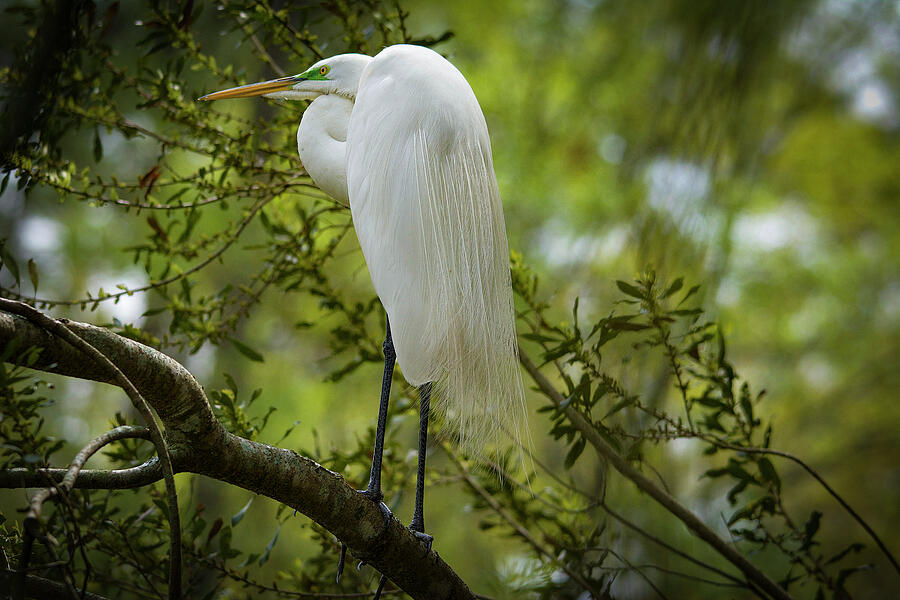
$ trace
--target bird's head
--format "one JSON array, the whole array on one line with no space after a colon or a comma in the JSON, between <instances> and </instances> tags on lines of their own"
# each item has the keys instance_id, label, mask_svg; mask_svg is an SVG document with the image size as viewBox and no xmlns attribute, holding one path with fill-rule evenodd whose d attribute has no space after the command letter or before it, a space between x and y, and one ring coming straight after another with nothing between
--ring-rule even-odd
<instances>
[{"instance_id":1,"label":"bird's head","mask_svg":"<svg viewBox=\"0 0 900 600\"><path fill-rule=\"evenodd\" d=\"M203 96L199 100L211 100L260 96L298 100L311 100L321 95L334 94L355 100L363 70L373 58L360 54L342 54L318 61L308 69L300 74L223 90Z\"/></svg>"}]
</instances>

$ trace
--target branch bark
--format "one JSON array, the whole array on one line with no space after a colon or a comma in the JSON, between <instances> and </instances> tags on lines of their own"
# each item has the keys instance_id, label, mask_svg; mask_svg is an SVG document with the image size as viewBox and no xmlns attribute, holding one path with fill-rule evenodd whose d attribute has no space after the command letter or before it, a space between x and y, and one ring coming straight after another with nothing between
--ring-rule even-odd
<instances>
[{"instance_id":1,"label":"branch bark","mask_svg":"<svg viewBox=\"0 0 900 600\"><path fill-rule=\"evenodd\" d=\"M66 326L110 359L135 386L154 409L165 426L165 437L175 472L187 472L205 475L272 498L293 508L314 520L346 544L354 555L377 569L416 600L471 599L476 598L459 576L433 551L426 552L420 541L395 518L387 520L377 506L346 483L340 475L295 452L242 438L226 431L216 418L201 386L182 365L158 351L98 327L71 321ZM19 338L22 349L41 347L40 358L31 368L77 378L110 383L109 374L85 359L77 350L27 320L0 312L0 345ZM143 465L139 474L98 475L88 472L81 474L101 480L120 476L125 484L149 475L150 467ZM0 484L22 482L23 474L15 472L0 477ZM154 475L159 473L158 465L153 466ZM80 487L80 477L75 480L75 486Z\"/></svg>"}]
</instances>

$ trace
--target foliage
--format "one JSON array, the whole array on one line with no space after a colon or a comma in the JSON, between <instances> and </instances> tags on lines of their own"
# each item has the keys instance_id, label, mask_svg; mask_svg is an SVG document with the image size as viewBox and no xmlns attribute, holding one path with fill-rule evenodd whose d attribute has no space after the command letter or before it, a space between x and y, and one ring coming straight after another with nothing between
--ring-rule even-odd
<instances>
[{"instance_id":1,"label":"foliage","mask_svg":"<svg viewBox=\"0 0 900 600\"><path fill-rule=\"evenodd\" d=\"M21 344L14 340L7 345L0 357L0 436L3 452L0 456L0 468L6 469L18 467L44 467L50 465L50 457L63 446L63 442L43 432L44 420L41 415L44 409L52 407L53 401L39 393L42 387L47 386L46 382L32 378L24 367L35 363L39 350L34 348L20 348ZM15 354L23 356L23 366L10 367L4 363Z\"/></svg>"}]
</instances>

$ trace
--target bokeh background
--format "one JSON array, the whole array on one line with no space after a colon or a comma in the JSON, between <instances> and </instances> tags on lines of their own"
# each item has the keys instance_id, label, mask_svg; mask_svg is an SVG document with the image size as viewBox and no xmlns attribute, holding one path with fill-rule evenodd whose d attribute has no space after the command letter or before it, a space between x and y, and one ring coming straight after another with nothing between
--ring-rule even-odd
<instances>
[{"instance_id":1,"label":"bokeh background","mask_svg":"<svg viewBox=\"0 0 900 600\"><path fill-rule=\"evenodd\" d=\"M702 284L702 305L723 325L733 363L754 386L768 391L761 408L774 422L773 447L805 457L873 526L896 553L900 502L900 131L900 1L837 0L782 2L521 0L439 2L404 1L413 35L455 34L437 47L466 75L482 105L489 127L511 245L542 279L542 296L564 322L576 297L586 323L611 312L616 282L651 266L664 275ZM255 412L274 407L265 442L293 427L282 446L316 449L322 457L349 444L375 423L380 367L367 363L336 383L327 379L340 362L331 356L327 323L297 329L295 323L316 320L315 301L270 291L241 326L239 338L264 355L265 363L250 362L231 345L205 345L196 352L171 350L209 390L223 388L228 372L243 392L262 387ZM27 197L11 184L0 198L0 233L22 264L32 257L40 270L40 297L74 298L122 283L132 287L147 284L147 275L126 250L149 236L147 220L113 207L64 202L40 188ZM479 517L453 482L436 481L426 496L426 520L439 552L475 590L505 598L506 582L530 573L525 553L517 542L478 527ZM59 399L45 426L76 448L102 430L116 411L127 412L127 398L106 386L59 380L52 394ZM157 160L153 150L105 132L103 168L124 180L140 178ZM304 540L309 523L301 516L286 520L263 572L274 577L318 551ZM149 326L144 312L156 306L153 295L139 294L88 312L60 308L55 314L94 323L120 322ZM674 493L703 498L705 482L685 449L671 443L657 456ZM234 514L250 500L250 493L182 476L184 503L201 501L224 514ZM826 539L839 539L855 527L810 479L785 466L795 497L824 506ZM257 497L247 512L243 544L263 550L278 528L275 503ZM365 265L352 236L341 245L339 268L351 296L371 296ZM204 275L212 287L253 266L252 232ZM217 60L245 71L249 81L275 76L245 48L223 38ZM853 584L860 598L881 598L897 582L884 563ZM560 466L566 450L547 436L549 424L531 412L536 452ZM4 60L25 37L13 18L0 23ZM414 447L414 412L396 414L393 433ZM0 491L0 506L6 515L25 505L25 492ZM124 53L135 28L124 17L110 34ZM343 40L326 38L335 26L322 16L325 54L344 51ZM617 585L622 597L651 597L626 575ZM714 522L726 505L698 500L693 507ZM411 480L396 509L405 520L411 513ZM90 137L72 139L71 152L90 153ZM136 109L128 115L139 123L151 117ZM574 475L590 481L590 465ZM247 103L236 111L268 110ZM435 469L447 459L435 451ZM344 474L364 483L365 473ZM283 133L290 152L293 131ZM309 65L285 65L298 73Z\"/></svg>"}]
</instances>

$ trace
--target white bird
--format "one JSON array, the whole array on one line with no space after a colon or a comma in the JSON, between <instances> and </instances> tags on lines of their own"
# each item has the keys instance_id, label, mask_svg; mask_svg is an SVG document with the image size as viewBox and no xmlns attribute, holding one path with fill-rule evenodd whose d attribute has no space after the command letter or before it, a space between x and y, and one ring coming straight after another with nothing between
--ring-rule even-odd
<instances>
[{"instance_id":1,"label":"white bird","mask_svg":"<svg viewBox=\"0 0 900 600\"><path fill-rule=\"evenodd\" d=\"M517 444L525 421L524 391L518 364L508 250L501 200L493 168L490 142L484 116L469 83L451 63L429 48L395 44L373 57L349 53L321 60L301 74L209 94L201 100L259 96L312 101L302 117L297 136L300 159L317 186L336 199L349 203L354 226L376 291L386 311L385 371L370 484L363 493L381 503L381 454L395 350L405 381L419 388L421 404L418 475L415 512L410 528L425 539L422 500L428 412L432 393L434 404L457 434L463 451L482 456L503 435L511 435Z\"/></svg>"}]
</instances>

